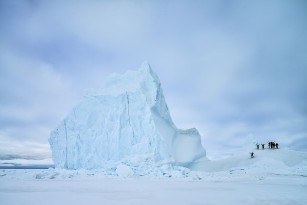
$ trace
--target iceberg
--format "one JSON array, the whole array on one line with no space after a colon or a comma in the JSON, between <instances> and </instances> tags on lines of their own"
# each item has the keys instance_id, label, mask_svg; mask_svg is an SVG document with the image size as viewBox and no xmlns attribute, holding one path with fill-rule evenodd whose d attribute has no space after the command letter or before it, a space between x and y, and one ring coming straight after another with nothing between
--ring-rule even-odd
<instances>
[{"instance_id":1,"label":"iceberg","mask_svg":"<svg viewBox=\"0 0 307 205\"><path fill-rule=\"evenodd\" d=\"M56 168L77 169L92 169L112 167L124 162L124 164L134 163L143 164L150 162L153 166L156 164L173 164L183 166L188 166L197 160L206 158L206 152L201 143L201 138L199 132L194 128L186 130L177 129L171 118L168 107L166 103L160 81L158 77L146 61L137 71L127 71L124 75L116 74L111 75L101 89L93 90L89 91L80 102L60 124L56 129L52 130L49 139L52 152L52 157Z\"/></svg>"}]
</instances>

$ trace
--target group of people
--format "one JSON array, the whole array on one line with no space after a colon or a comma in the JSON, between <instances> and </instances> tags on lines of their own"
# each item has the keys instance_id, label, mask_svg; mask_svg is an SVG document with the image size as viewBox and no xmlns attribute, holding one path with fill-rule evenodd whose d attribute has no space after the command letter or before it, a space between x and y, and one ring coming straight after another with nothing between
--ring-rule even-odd
<instances>
[{"instance_id":1,"label":"group of people","mask_svg":"<svg viewBox=\"0 0 307 205\"><path fill-rule=\"evenodd\" d=\"M278 143L271 141L269 142L268 143L268 148L271 149L276 149L274 148L278 149L279 148L278 145L279 147ZM257 142L256 146L258 150L260 147L260 145L261 145L262 149L266 148L264 147L265 145L266 144L258 144Z\"/></svg>"},{"instance_id":2,"label":"group of people","mask_svg":"<svg viewBox=\"0 0 307 205\"><path fill-rule=\"evenodd\" d=\"M257 143L256 145L258 150L260 146L261 145ZM261 144L262 148L263 150L265 145L265 144Z\"/></svg>"},{"instance_id":3,"label":"group of people","mask_svg":"<svg viewBox=\"0 0 307 205\"><path fill-rule=\"evenodd\" d=\"M272 142L268 142L268 145L269 149L276 149L274 148L278 149L278 143Z\"/></svg>"},{"instance_id":4,"label":"group of people","mask_svg":"<svg viewBox=\"0 0 307 205\"><path fill-rule=\"evenodd\" d=\"M277 142L271 141L269 142L268 143L268 148L271 149L278 149L279 147L278 148L279 144ZM261 147L264 151L265 147L265 144L259 144L257 142L256 146L258 151L260 149L260 145L261 145ZM252 152L250 154L252 159L253 157L254 159L254 153Z\"/></svg>"}]
</instances>

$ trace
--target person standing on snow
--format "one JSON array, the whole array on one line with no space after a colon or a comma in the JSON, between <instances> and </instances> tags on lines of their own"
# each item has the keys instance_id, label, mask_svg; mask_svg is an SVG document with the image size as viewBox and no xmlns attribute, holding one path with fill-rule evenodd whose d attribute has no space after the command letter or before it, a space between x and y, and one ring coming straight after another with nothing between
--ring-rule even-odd
<instances>
[{"instance_id":1,"label":"person standing on snow","mask_svg":"<svg viewBox=\"0 0 307 205\"><path fill-rule=\"evenodd\" d=\"M254 153L252 152L250 154L252 159L253 157L254 159Z\"/></svg>"}]
</instances>

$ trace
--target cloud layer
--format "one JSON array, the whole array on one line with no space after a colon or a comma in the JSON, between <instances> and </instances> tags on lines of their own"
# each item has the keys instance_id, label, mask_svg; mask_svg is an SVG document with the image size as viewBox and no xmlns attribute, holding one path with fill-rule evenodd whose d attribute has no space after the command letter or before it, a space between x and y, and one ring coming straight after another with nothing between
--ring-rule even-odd
<instances>
[{"instance_id":1,"label":"cloud layer","mask_svg":"<svg viewBox=\"0 0 307 205\"><path fill-rule=\"evenodd\" d=\"M275 140L285 146L306 150L307 130L307 68L307 17L305 1L293 1L155 1L0 1L0 95L0 122L1 140L12 139L12 148L16 139L19 143L30 141L47 145L48 134L80 99L86 89L101 86L107 75L113 72L123 72L128 69L136 69L144 60L148 60L161 79L166 97L175 123L181 128L197 127L203 136L203 142L209 154L244 147L251 137L260 142ZM15 154L14 148L10 152L0 147L0 153ZM35 148L30 145L23 148L31 153Z\"/></svg>"}]
</instances>

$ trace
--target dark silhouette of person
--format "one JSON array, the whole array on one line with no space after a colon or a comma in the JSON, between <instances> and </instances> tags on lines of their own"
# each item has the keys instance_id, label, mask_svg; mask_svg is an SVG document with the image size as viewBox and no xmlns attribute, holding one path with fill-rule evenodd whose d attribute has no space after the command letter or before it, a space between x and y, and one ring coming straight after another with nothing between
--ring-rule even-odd
<instances>
[{"instance_id":1,"label":"dark silhouette of person","mask_svg":"<svg viewBox=\"0 0 307 205\"><path fill-rule=\"evenodd\" d=\"M278 149L278 143L276 143L276 149Z\"/></svg>"},{"instance_id":2,"label":"dark silhouette of person","mask_svg":"<svg viewBox=\"0 0 307 205\"><path fill-rule=\"evenodd\" d=\"M259 144L256 144L257 148L258 150L259 148Z\"/></svg>"},{"instance_id":3,"label":"dark silhouette of person","mask_svg":"<svg viewBox=\"0 0 307 205\"><path fill-rule=\"evenodd\" d=\"M254 153L252 152L250 154L252 159L254 157Z\"/></svg>"},{"instance_id":4,"label":"dark silhouette of person","mask_svg":"<svg viewBox=\"0 0 307 205\"><path fill-rule=\"evenodd\" d=\"M262 145L262 149L264 149L265 144L260 144Z\"/></svg>"}]
</instances>

